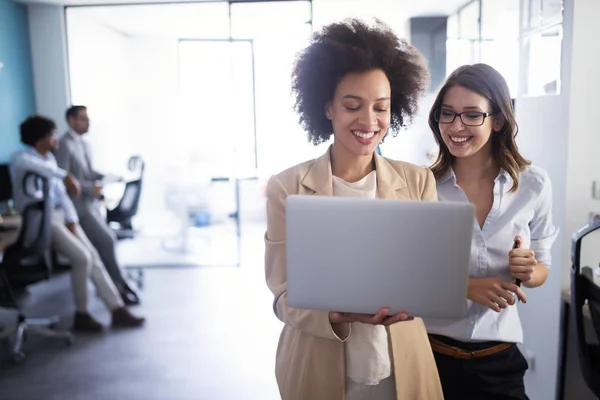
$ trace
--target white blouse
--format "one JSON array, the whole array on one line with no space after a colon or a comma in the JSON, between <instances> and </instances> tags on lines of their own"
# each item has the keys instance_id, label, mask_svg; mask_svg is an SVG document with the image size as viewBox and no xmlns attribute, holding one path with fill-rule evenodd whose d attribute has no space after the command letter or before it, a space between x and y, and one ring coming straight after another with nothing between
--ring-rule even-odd
<instances>
[{"instance_id":1,"label":"white blouse","mask_svg":"<svg viewBox=\"0 0 600 400\"><path fill-rule=\"evenodd\" d=\"M495 181L493 205L482 227L475 221L474 225L469 266L469 278L478 278L499 277L508 281L514 281L509 272L509 259L508 254L512 247L515 236L519 235L523 238L522 247L533 249L537 261L550 267L551 261L550 251L559 231L552 222L552 191L551 182L545 170L530 166L520 174L517 192L509 192L513 181L506 171L501 171ZM468 313L464 318L455 320L431 319L424 319L428 332L443 335L463 342L492 341L523 343L523 333L517 305L509 306L498 313L486 307L468 300ZM437 182L439 201L468 201L465 192L457 185L454 173L451 169L448 174Z\"/></svg>"},{"instance_id":2,"label":"white blouse","mask_svg":"<svg viewBox=\"0 0 600 400\"><path fill-rule=\"evenodd\" d=\"M346 399L366 399L376 395L378 399L396 399L395 388L393 382L387 330L384 326L365 324L356 322L351 325L352 334L345 343L347 386L346 391ZM373 171L359 181L351 183L334 176L333 181L333 195L343 197L353 197L373 199L377 197L377 187L376 172ZM385 393L381 393L382 389Z\"/></svg>"}]
</instances>

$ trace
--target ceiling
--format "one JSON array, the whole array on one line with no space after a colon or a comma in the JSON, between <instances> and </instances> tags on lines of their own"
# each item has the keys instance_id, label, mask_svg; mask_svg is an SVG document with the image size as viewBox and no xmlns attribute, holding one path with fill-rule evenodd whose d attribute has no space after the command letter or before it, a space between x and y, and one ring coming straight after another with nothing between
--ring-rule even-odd
<instances>
[{"instance_id":1,"label":"ceiling","mask_svg":"<svg viewBox=\"0 0 600 400\"><path fill-rule=\"evenodd\" d=\"M68 13L87 19L91 19L108 28L129 36L153 36L183 38L193 38L228 37L229 24L227 2L204 0L171 2L163 0L19 0L30 4L47 3L71 6L89 6L85 7L68 8ZM313 10L315 25L335 19L351 16L379 17L396 29L402 29L409 18L417 16L447 15L452 13L469 0L313 0ZM281 1L239 5L234 4L232 8L232 21L242 13L257 14L255 18L241 17L247 22L258 18L273 29L286 29L286 26L276 26L277 22L287 20L280 17L277 10L280 6L289 13L291 4L285 4ZM309 20L310 10L307 5L297 1L297 15L306 15L305 20ZM349 9L354 10L351 15L343 15ZM234 2L252 3L250 1L238 0ZM233 22L232 26L241 26ZM236 8L243 11L234 12Z\"/></svg>"},{"instance_id":2,"label":"ceiling","mask_svg":"<svg viewBox=\"0 0 600 400\"><path fill-rule=\"evenodd\" d=\"M163 0L15 0L24 3L40 3L77 6L100 5L140 4L157 3L186 3L184 2L197 3L215 2L219 0L179 0L175 1ZM397 0L394 2L410 10L421 10L422 12L445 13L449 13L472 0ZM231 0L231 2L236 2L240 3L247 2L255 2L258 0ZM370 0L370 4L375 4L386 0ZM335 0L313 0L314 2L321 1L337 1ZM265 1L288 1L286 0L262 0Z\"/></svg>"}]
</instances>

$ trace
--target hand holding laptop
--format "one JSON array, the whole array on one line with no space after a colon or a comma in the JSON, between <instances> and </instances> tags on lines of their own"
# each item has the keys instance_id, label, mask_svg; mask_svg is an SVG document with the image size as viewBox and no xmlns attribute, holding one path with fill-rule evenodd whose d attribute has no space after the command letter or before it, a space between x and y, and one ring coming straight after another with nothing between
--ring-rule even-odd
<instances>
[{"instance_id":1,"label":"hand holding laptop","mask_svg":"<svg viewBox=\"0 0 600 400\"><path fill-rule=\"evenodd\" d=\"M353 313L330 312L329 317L332 324L359 322L367 324L388 326L403 321L410 320L413 318L402 312L389 316L390 308L384 307L375 314L374 315Z\"/></svg>"}]
</instances>

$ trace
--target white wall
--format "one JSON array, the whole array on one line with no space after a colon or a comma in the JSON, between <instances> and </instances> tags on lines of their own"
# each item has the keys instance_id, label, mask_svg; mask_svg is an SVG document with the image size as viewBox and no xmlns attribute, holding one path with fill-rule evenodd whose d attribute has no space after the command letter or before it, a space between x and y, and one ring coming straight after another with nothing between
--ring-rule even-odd
<instances>
[{"instance_id":1,"label":"white wall","mask_svg":"<svg viewBox=\"0 0 600 400\"><path fill-rule=\"evenodd\" d=\"M88 115L91 120L90 131L84 138L91 144L94 166L102 172L125 169L127 159L132 150L133 143L129 140L130 108L130 57L129 38L115 31L102 26L84 15L71 18L71 14L78 9L67 9L67 24L72 103L88 107Z\"/></svg>"},{"instance_id":2,"label":"white wall","mask_svg":"<svg viewBox=\"0 0 600 400\"><path fill-rule=\"evenodd\" d=\"M570 102L567 111L569 115L569 141L567 171L566 200L567 204L565 230L570 235L589 221L590 211L600 215L600 201L592 198L591 193L593 180L600 181L600 159L599 155L600 135L597 131L599 110L598 93L600 93L600 43L597 39L600 30L597 26L597 17L600 13L600 2L596 0L576 0L573 19L573 38ZM570 261L568 257L569 241L564 244L565 252L563 274L563 286L568 288ZM600 261L600 246L597 246L594 254L596 266Z\"/></svg>"},{"instance_id":3,"label":"white wall","mask_svg":"<svg viewBox=\"0 0 600 400\"><path fill-rule=\"evenodd\" d=\"M559 96L525 99L517 99L517 117L520 127L518 142L522 153L536 165L546 169L552 181L554 201L553 210L554 222L561 230L552 250L552 264L550 273L546 284L533 290L526 290L528 303L518 305L524 332L524 343L521 349L526 353L530 352L533 356L533 367L527 372L525 381L528 394L531 400L539 400L554 399L555 392L559 353L560 335L561 297L560 297L564 249L562 245L569 235L564 228L565 214L566 156L568 120L562 119L547 118L548 115L558 115L568 104L568 97L564 92Z\"/></svg>"},{"instance_id":4,"label":"white wall","mask_svg":"<svg viewBox=\"0 0 600 400\"><path fill-rule=\"evenodd\" d=\"M566 0L564 5L563 40L561 71L562 88L560 95L529 98L520 96L516 101L516 113L519 130L517 141L521 152L536 165L547 170L553 185L553 214L555 225L561 230L552 249L552 264L548 280L542 287L527 291L528 303L518 305L524 332L524 341L522 349L526 355L533 363L525 378L526 389L531 400L541 400L554 399L556 395L558 367L560 353L561 291L563 272L568 266L569 249L568 245L572 232L566 222L569 208L568 199L564 192L568 189L567 155L571 153L571 145L570 118L568 110L571 97L571 52L573 36L573 0Z\"/></svg>"},{"instance_id":5,"label":"white wall","mask_svg":"<svg viewBox=\"0 0 600 400\"><path fill-rule=\"evenodd\" d=\"M67 127L64 116L66 108L70 103L69 81L68 76L64 10L63 6L49 5L29 5L28 9L34 79L34 84L37 113L42 114L55 120L59 132L64 132Z\"/></svg>"}]
</instances>

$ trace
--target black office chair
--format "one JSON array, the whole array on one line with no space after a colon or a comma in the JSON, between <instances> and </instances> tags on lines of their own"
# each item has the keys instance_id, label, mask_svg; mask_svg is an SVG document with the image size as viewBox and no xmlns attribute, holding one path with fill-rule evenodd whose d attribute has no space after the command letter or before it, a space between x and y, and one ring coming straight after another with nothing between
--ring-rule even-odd
<instances>
[{"instance_id":1,"label":"black office chair","mask_svg":"<svg viewBox=\"0 0 600 400\"><path fill-rule=\"evenodd\" d=\"M23 343L28 331L36 332L43 336L64 339L68 345L74 340L69 332L60 332L52 329L59 320L58 315L46 318L27 318L19 305L18 298L21 293L25 292L27 286L48 279L51 274L51 267L47 261L46 256L51 244L51 229L52 207L49 197L49 181L31 172L26 174L23 183L23 188L26 195L39 199L26 207L22 214L22 222L20 232L16 242L6 248L0 266L0 307L13 308L18 310L17 323L12 327L0 332L0 339L5 339L15 334L11 355L14 362L19 362L25 357L22 349ZM36 192L31 194L30 186L35 186Z\"/></svg>"},{"instance_id":2,"label":"black office chair","mask_svg":"<svg viewBox=\"0 0 600 400\"><path fill-rule=\"evenodd\" d=\"M145 166L144 162L140 156L133 156L129 159L128 166L129 170L138 174L136 179L126 183L124 193L121 199L115 208L107 211L107 223L113 223L118 226L114 230L118 240L135 237L135 232L132 226L132 218L137 214L142 187L143 175Z\"/></svg>"},{"instance_id":3,"label":"black office chair","mask_svg":"<svg viewBox=\"0 0 600 400\"><path fill-rule=\"evenodd\" d=\"M580 366L584 380L596 397L600 398L600 346L596 344L591 344L586 336L584 322L584 307L587 303L596 334L596 339L600 339L600 287L593 282L593 272L591 268L586 266L581 269L580 264L581 243L583 238L590 233L600 229L600 216L595 216L592 221L574 234L572 241L572 248L571 295L571 312L574 316L575 322L575 332L577 337Z\"/></svg>"}]
</instances>

